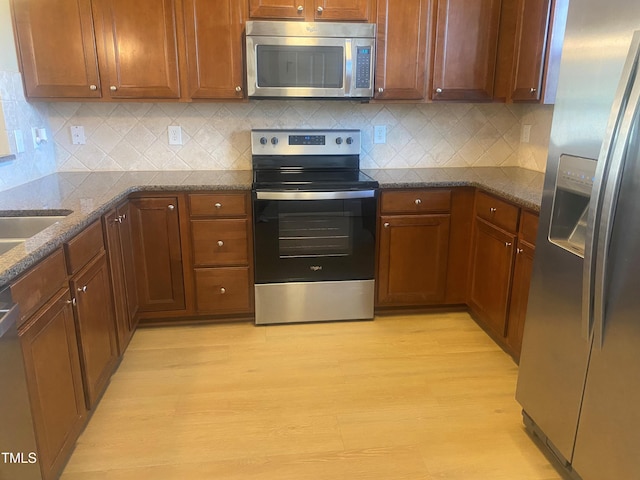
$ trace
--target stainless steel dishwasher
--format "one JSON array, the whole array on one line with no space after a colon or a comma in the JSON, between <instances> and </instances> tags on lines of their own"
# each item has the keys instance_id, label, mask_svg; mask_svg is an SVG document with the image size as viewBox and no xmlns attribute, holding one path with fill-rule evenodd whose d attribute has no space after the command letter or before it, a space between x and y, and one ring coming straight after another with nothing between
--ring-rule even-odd
<instances>
[{"instance_id":1,"label":"stainless steel dishwasher","mask_svg":"<svg viewBox=\"0 0 640 480\"><path fill-rule=\"evenodd\" d=\"M10 292L8 288L0 289L0 480L38 480L42 478L40 468L37 462L36 443L27 387L21 346L17 331L18 307L12 303Z\"/></svg>"}]
</instances>

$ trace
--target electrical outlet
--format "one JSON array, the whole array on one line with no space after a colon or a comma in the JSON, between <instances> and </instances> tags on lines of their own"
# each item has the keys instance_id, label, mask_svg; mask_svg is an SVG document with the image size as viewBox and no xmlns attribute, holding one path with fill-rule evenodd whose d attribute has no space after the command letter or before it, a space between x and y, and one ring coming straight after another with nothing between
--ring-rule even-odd
<instances>
[{"instance_id":1,"label":"electrical outlet","mask_svg":"<svg viewBox=\"0 0 640 480\"><path fill-rule=\"evenodd\" d=\"M521 143L529 143L530 141L530 137L532 125L528 124L524 124L522 125L521 134Z\"/></svg>"},{"instance_id":2,"label":"electrical outlet","mask_svg":"<svg viewBox=\"0 0 640 480\"><path fill-rule=\"evenodd\" d=\"M374 143L377 144L385 144L386 142L386 126L384 125L376 125L378 126L374 126Z\"/></svg>"},{"instance_id":3,"label":"electrical outlet","mask_svg":"<svg viewBox=\"0 0 640 480\"><path fill-rule=\"evenodd\" d=\"M86 144L86 139L85 135L84 128L83 126L71 126L70 131L71 129L72 144L77 145L82 145Z\"/></svg>"},{"instance_id":4,"label":"electrical outlet","mask_svg":"<svg viewBox=\"0 0 640 480\"><path fill-rule=\"evenodd\" d=\"M180 126L168 126L168 139L169 145L183 145L182 138L182 132Z\"/></svg>"}]
</instances>

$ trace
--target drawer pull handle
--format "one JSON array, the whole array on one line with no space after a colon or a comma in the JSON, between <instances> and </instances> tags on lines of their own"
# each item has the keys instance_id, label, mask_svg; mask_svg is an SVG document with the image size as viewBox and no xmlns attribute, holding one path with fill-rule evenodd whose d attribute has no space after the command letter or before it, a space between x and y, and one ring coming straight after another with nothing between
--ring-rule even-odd
<instances>
[{"instance_id":1,"label":"drawer pull handle","mask_svg":"<svg viewBox=\"0 0 640 480\"><path fill-rule=\"evenodd\" d=\"M214 207L217 209L220 209L222 206L222 204L220 203L215 203Z\"/></svg>"},{"instance_id":2,"label":"drawer pull handle","mask_svg":"<svg viewBox=\"0 0 640 480\"><path fill-rule=\"evenodd\" d=\"M512 243L510 242L505 242L505 246L508 247L512 246Z\"/></svg>"},{"instance_id":3,"label":"drawer pull handle","mask_svg":"<svg viewBox=\"0 0 640 480\"><path fill-rule=\"evenodd\" d=\"M318 6L317 8L317 12L320 14L322 14L324 10L322 6Z\"/></svg>"},{"instance_id":4,"label":"drawer pull handle","mask_svg":"<svg viewBox=\"0 0 640 480\"><path fill-rule=\"evenodd\" d=\"M417 205L421 205L422 201L422 200L418 198L419 199L416 199L414 203Z\"/></svg>"},{"instance_id":5,"label":"drawer pull handle","mask_svg":"<svg viewBox=\"0 0 640 480\"><path fill-rule=\"evenodd\" d=\"M227 293L226 292L226 289L223 287L220 288L220 293L223 294Z\"/></svg>"},{"instance_id":6,"label":"drawer pull handle","mask_svg":"<svg viewBox=\"0 0 640 480\"><path fill-rule=\"evenodd\" d=\"M77 291L80 292L85 293L87 291L87 287L85 284L85 286L77 288Z\"/></svg>"},{"instance_id":7,"label":"drawer pull handle","mask_svg":"<svg viewBox=\"0 0 640 480\"><path fill-rule=\"evenodd\" d=\"M492 213L492 214L497 212L497 208L493 207L490 208L490 213Z\"/></svg>"},{"instance_id":8,"label":"drawer pull handle","mask_svg":"<svg viewBox=\"0 0 640 480\"><path fill-rule=\"evenodd\" d=\"M300 4L297 8L297 10L300 14L301 13L304 11L304 7L301 5Z\"/></svg>"},{"instance_id":9,"label":"drawer pull handle","mask_svg":"<svg viewBox=\"0 0 640 480\"><path fill-rule=\"evenodd\" d=\"M383 226L385 227L383 228L388 228L390 227L390 223L389 222L385 222Z\"/></svg>"},{"instance_id":10,"label":"drawer pull handle","mask_svg":"<svg viewBox=\"0 0 640 480\"><path fill-rule=\"evenodd\" d=\"M169 204L171 205L168 205L168 209L171 211L175 210L175 206L173 204Z\"/></svg>"},{"instance_id":11,"label":"drawer pull handle","mask_svg":"<svg viewBox=\"0 0 640 480\"><path fill-rule=\"evenodd\" d=\"M221 247L224 245L224 242L220 240L218 242L217 240L217 244L220 248Z\"/></svg>"}]
</instances>

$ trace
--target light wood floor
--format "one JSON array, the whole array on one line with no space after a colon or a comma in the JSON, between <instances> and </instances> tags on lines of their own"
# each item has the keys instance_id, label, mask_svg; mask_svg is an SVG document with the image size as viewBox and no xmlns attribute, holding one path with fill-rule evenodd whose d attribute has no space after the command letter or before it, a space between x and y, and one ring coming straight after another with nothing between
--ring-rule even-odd
<instances>
[{"instance_id":1,"label":"light wood floor","mask_svg":"<svg viewBox=\"0 0 640 480\"><path fill-rule=\"evenodd\" d=\"M147 329L138 330L98 408L81 437L61 480L254 480L258 479L289 480L343 479L354 480L556 480L561 478L523 430L519 406L514 399L517 367L464 312L446 314L381 317L372 322L333 323L259 327L243 324Z\"/></svg>"}]
</instances>

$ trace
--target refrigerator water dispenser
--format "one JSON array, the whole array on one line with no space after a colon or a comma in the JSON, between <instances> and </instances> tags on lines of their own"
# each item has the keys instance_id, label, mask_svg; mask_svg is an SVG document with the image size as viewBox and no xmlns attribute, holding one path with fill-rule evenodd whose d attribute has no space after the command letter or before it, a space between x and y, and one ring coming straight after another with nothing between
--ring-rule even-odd
<instances>
[{"instance_id":1,"label":"refrigerator water dispenser","mask_svg":"<svg viewBox=\"0 0 640 480\"><path fill-rule=\"evenodd\" d=\"M553 207L549 233L549 240L554 244L570 252L583 258L584 254L588 211L592 188L595 177L596 160L568 155L561 155L559 163L553 202Z\"/></svg>"}]
</instances>

